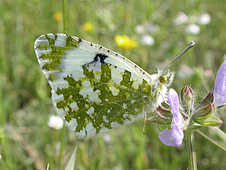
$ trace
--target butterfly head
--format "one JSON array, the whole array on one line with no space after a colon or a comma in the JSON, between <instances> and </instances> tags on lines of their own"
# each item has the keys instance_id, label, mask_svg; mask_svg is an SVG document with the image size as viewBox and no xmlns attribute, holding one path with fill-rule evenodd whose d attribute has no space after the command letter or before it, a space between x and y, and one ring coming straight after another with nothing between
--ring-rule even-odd
<instances>
[{"instance_id":1,"label":"butterfly head","mask_svg":"<svg viewBox=\"0 0 226 170\"><path fill-rule=\"evenodd\" d=\"M174 78L174 73L169 71L170 70L167 71L163 73L160 71L159 72L159 79L158 77L160 84L163 84L168 87L169 86L170 86Z\"/></svg>"},{"instance_id":2,"label":"butterfly head","mask_svg":"<svg viewBox=\"0 0 226 170\"><path fill-rule=\"evenodd\" d=\"M164 72L160 70L159 69L157 74L153 74L151 75L152 77L152 82L154 82L153 86L156 90L155 92L156 100L155 100L156 102L154 103L152 108L155 108L159 105L164 101L167 99L168 88L171 84L173 80L174 76L174 73L169 71Z\"/></svg>"}]
</instances>

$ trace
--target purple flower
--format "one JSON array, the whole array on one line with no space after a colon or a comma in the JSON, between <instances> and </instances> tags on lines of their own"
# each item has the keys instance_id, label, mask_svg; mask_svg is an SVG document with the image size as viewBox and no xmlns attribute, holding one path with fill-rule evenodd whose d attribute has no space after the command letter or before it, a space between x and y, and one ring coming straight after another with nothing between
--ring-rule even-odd
<instances>
[{"instance_id":1,"label":"purple flower","mask_svg":"<svg viewBox=\"0 0 226 170\"><path fill-rule=\"evenodd\" d=\"M173 115L171 127L171 129L166 128L166 129L162 131L159 135L159 138L162 143L169 146L178 146L182 144L184 136L183 130L184 124L182 115L180 114L179 107L179 98L175 90L171 89L169 91L168 98L168 102L170 106L172 115Z\"/></svg>"},{"instance_id":2,"label":"purple flower","mask_svg":"<svg viewBox=\"0 0 226 170\"><path fill-rule=\"evenodd\" d=\"M226 104L226 59L220 67L217 73L215 82L214 95L214 102L215 106L220 106Z\"/></svg>"}]
</instances>

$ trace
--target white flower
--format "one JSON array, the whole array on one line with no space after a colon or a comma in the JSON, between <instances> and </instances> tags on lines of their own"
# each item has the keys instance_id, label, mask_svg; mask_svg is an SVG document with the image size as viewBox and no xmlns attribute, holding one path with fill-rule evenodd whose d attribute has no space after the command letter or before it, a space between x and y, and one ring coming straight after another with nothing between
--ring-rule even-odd
<instances>
[{"instance_id":1,"label":"white flower","mask_svg":"<svg viewBox=\"0 0 226 170\"><path fill-rule=\"evenodd\" d=\"M142 36L140 42L142 43L140 44L152 46L153 45L155 41L153 37L149 35L145 34L147 35L144 35Z\"/></svg>"},{"instance_id":2,"label":"white flower","mask_svg":"<svg viewBox=\"0 0 226 170\"><path fill-rule=\"evenodd\" d=\"M143 34L145 31L145 26L143 25L137 25L135 29L138 34Z\"/></svg>"},{"instance_id":3,"label":"white flower","mask_svg":"<svg viewBox=\"0 0 226 170\"><path fill-rule=\"evenodd\" d=\"M179 69L178 76L182 78L187 78L192 76L193 72L192 68L191 68L188 66L184 64L182 64Z\"/></svg>"},{"instance_id":4,"label":"white flower","mask_svg":"<svg viewBox=\"0 0 226 170\"><path fill-rule=\"evenodd\" d=\"M137 25L135 29L136 33L140 34L151 33L157 33L155 32L159 31L159 26L151 23L146 23L142 25Z\"/></svg>"},{"instance_id":5,"label":"white flower","mask_svg":"<svg viewBox=\"0 0 226 170\"><path fill-rule=\"evenodd\" d=\"M58 130L62 128L63 126L63 119L59 116L52 115L49 117L48 126L50 127Z\"/></svg>"},{"instance_id":6,"label":"white flower","mask_svg":"<svg viewBox=\"0 0 226 170\"><path fill-rule=\"evenodd\" d=\"M160 29L158 25L150 23L149 22L146 26L146 28L147 32L154 33L158 31L160 30L158 29Z\"/></svg>"},{"instance_id":7,"label":"white flower","mask_svg":"<svg viewBox=\"0 0 226 170\"><path fill-rule=\"evenodd\" d=\"M212 77L213 75L213 71L210 69L206 70L204 70L204 75L207 77Z\"/></svg>"},{"instance_id":8,"label":"white flower","mask_svg":"<svg viewBox=\"0 0 226 170\"><path fill-rule=\"evenodd\" d=\"M188 19L187 15L183 12L179 12L174 20L174 22L176 25L180 25L186 23Z\"/></svg>"},{"instance_id":9,"label":"white flower","mask_svg":"<svg viewBox=\"0 0 226 170\"><path fill-rule=\"evenodd\" d=\"M107 134L104 134L103 139L106 143L107 143L111 142L112 138L111 135Z\"/></svg>"},{"instance_id":10,"label":"white flower","mask_svg":"<svg viewBox=\"0 0 226 170\"><path fill-rule=\"evenodd\" d=\"M192 34L194 34L195 35L200 33L200 29L198 25L194 24L189 24L186 28L186 32Z\"/></svg>"},{"instance_id":11,"label":"white flower","mask_svg":"<svg viewBox=\"0 0 226 170\"><path fill-rule=\"evenodd\" d=\"M210 15L208 13L204 13L202 14L197 18L197 22L202 25L206 25L210 23L211 19Z\"/></svg>"}]
</instances>

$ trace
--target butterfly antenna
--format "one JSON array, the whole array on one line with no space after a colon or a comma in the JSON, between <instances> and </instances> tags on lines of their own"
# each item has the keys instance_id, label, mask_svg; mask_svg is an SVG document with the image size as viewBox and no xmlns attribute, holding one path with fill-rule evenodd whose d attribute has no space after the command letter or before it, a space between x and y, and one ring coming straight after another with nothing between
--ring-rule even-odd
<instances>
[{"instance_id":1,"label":"butterfly antenna","mask_svg":"<svg viewBox=\"0 0 226 170\"><path fill-rule=\"evenodd\" d=\"M165 73L178 59L183 55L191 48L196 44L194 43L196 42L192 41L177 55L168 65L167 63L167 66L163 69L163 73Z\"/></svg>"}]
</instances>

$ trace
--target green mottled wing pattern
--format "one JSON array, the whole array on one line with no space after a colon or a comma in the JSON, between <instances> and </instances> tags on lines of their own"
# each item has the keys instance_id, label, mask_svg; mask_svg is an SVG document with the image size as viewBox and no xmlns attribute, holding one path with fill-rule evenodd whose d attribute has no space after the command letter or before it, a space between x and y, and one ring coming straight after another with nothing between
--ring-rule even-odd
<instances>
[{"instance_id":1,"label":"green mottled wing pattern","mask_svg":"<svg viewBox=\"0 0 226 170\"><path fill-rule=\"evenodd\" d=\"M99 45L88 42L77 37L64 34L47 34L39 37L35 42L34 48L40 65L48 81L51 88L52 100L58 114L64 117L69 127L74 131L77 136L81 138L99 133L118 126L132 122L143 115L144 112L151 112L151 109L158 100L163 100L167 91L166 85L160 82L158 74L150 75L143 70L138 66L119 54L105 48Z\"/></svg>"}]
</instances>

